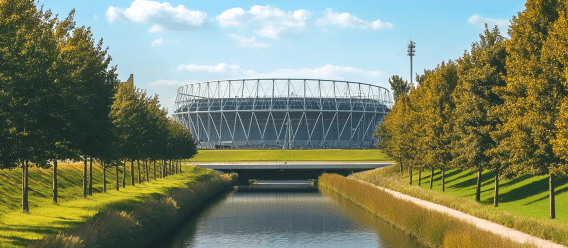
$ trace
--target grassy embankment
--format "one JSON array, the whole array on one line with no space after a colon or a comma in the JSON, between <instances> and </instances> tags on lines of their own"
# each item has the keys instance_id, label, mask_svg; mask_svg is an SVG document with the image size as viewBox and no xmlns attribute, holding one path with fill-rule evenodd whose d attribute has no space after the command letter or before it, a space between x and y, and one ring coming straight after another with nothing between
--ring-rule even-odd
<instances>
[{"instance_id":1,"label":"grassy embankment","mask_svg":"<svg viewBox=\"0 0 568 248\"><path fill-rule=\"evenodd\" d=\"M338 149L312 149L308 150L199 150L198 154L186 162L230 162L265 161L392 161L389 157L375 149L354 149L350 150Z\"/></svg>"},{"instance_id":2,"label":"grassy embankment","mask_svg":"<svg viewBox=\"0 0 568 248\"><path fill-rule=\"evenodd\" d=\"M531 245L520 244L487 231L481 230L475 226L469 223L439 212L430 210L407 201L399 199L368 184L334 174L324 174L319 179L319 185L332 190L360 206L384 219L394 225L401 230L414 236L423 243L431 247L531 247Z\"/></svg>"},{"instance_id":3,"label":"grassy embankment","mask_svg":"<svg viewBox=\"0 0 568 248\"><path fill-rule=\"evenodd\" d=\"M94 165L93 176L93 196L86 199L81 199L82 189L82 164L59 164L59 204L52 203L51 191L52 169L46 169L30 168L29 186L30 190L30 215L21 214L19 209L21 200L21 170L0 170L0 200L1 204L0 217L0 247L24 247L34 240L40 239L46 236L68 231L84 225L84 222L99 212L111 212L130 211L140 208L147 199L160 199L174 189L187 187L213 178L216 173L198 167L184 166L183 173L176 175L171 175L164 179L152 180L140 185L130 186L130 174L128 169L126 173L127 188L122 188L117 192L114 187L114 168L107 170L107 193L102 193L102 171L100 165Z\"/></svg>"},{"instance_id":4,"label":"grassy embankment","mask_svg":"<svg viewBox=\"0 0 568 248\"><path fill-rule=\"evenodd\" d=\"M398 166L391 166L380 169L354 174L353 177L367 182L425 200L447 206L480 218L486 219L529 234L556 242L568 246L568 212L565 206L568 206L568 178L556 179L556 197L557 219L553 220L548 219L549 204L548 199L548 177L544 176L540 177L523 176L510 180L500 180L500 196L499 207L493 207L493 194L494 178L492 172L486 171L482 174L481 203L475 202L475 196L477 172L468 170L463 171L457 170L447 170L446 175L446 192L441 192L441 174L436 170L432 191L429 187L429 172L422 172L421 188L417 186L418 178L418 172L414 169L413 178L413 186L408 185L408 173L406 167L404 172L400 174Z\"/></svg>"}]
</instances>

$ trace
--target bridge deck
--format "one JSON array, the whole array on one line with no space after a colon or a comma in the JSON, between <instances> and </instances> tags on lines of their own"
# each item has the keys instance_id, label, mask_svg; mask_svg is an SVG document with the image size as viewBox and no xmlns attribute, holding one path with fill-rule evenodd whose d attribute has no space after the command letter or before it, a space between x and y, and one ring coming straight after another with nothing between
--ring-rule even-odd
<instances>
[{"instance_id":1,"label":"bridge deck","mask_svg":"<svg viewBox=\"0 0 568 248\"><path fill-rule=\"evenodd\" d=\"M388 166L393 164L393 162L327 162L319 161L311 162L295 161L293 162L246 162L236 163L238 162L230 163L198 163L200 162L187 163L193 165L198 165L202 167L218 170L295 170L325 170L329 169L356 170L366 170Z\"/></svg>"}]
</instances>

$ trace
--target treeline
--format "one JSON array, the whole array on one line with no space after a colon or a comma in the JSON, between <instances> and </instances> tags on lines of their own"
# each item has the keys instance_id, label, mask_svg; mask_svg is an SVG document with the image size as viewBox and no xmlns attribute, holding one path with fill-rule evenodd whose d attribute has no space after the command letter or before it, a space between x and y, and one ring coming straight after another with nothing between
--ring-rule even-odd
<instances>
[{"instance_id":1,"label":"treeline","mask_svg":"<svg viewBox=\"0 0 568 248\"><path fill-rule=\"evenodd\" d=\"M157 96L147 96L146 91L134 87L132 74L127 82L119 82L115 67L110 66L111 58L108 54L108 48L103 48L103 41L95 42L90 27L76 27L73 10L66 19L60 20L49 11L37 7L34 0L0 1L0 169L22 168L22 212L29 213L28 198L28 167L33 166L44 168L53 167L53 201L57 203L57 160L83 161L83 198L92 194L92 162L97 161L103 165L103 170L113 166L117 175L116 190L120 189L118 178L120 166L130 162L132 174L135 160L138 167L138 183L150 179L150 162L154 163L154 180L156 176L156 161L160 161L160 176L180 172L180 159L192 157L196 152L195 143L189 130L167 117L167 113L160 105ZM123 167L122 187L126 187ZM102 188L106 192L106 177ZM134 185L134 173L130 183ZM139 168L142 160L143 169Z\"/></svg>"},{"instance_id":2,"label":"treeline","mask_svg":"<svg viewBox=\"0 0 568 248\"><path fill-rule=\"evenodd\" d=\"M513 18L508 32L511 39L502 37L497 27L491 30L487 28L478 41L472 44L471 51L454 61L443 62L433 69L416 76L417 86L411 85L394 75L389 81L394 92L395 103L374 135L381 138L378 146L399 163L409 167L409 183L412 184L412 169L418 169L420 180L423 171L430 171L430 189L436 169L441 171L442 190L444 190L444 171L451 168L472 169L478 172L476 200L480 202L481 174L483 170L491 170L495 177L494 205L498 207L499 178L511 178L522 174L549 175L550 218L555 219L554 178L568 176L568 56L568 5L567 1L553 0L542 1L530 0L526 2L526 9Z\"/></svg>"}]
</instances>

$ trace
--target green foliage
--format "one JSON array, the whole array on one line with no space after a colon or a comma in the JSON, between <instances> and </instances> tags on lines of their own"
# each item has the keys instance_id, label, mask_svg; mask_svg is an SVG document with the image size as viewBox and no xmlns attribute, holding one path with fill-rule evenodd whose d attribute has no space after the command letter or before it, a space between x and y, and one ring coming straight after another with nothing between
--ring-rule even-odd
<instances>
[{"instance_id":1,"label":"green foliage","mask_svg":"<svg viewBox=\"0 0 568 248\"><path fill-rule=\"evenodd\" d=\"M116 147L117 156L122 159L131 160L160 159L158 160L185 159L190 158L197 153L195 142L190 131L182 125L174 120L167 118L167 112L160 107L159 101L157 96L149 97L144 90L138 89L134 85L132 74L127 82L119 83L110 115L115 126L114 134L117 138Z\"/></svg>"},{"instance_id":2,"label":"green foliage","mask_svg":"<svg viewBox=\"0 0 568 248\"><path fill-rule=\"evenodd\" d=\"M491 109L501 105L503 101L492 91L496 87L505 87L505 61L506 57L505 44L505 38L501 36L497 27L490 31L487 26L484 35L480 35L480 41L473 43L471 53L463 56L458 62L460 66L458 72L460 82L453 96L456 103L455 117L456 127L456 139L453 151L454 155L454 163L461 168L469 168L482 169L491 167L492 162L496 168L501 164L491 154L491 150L496 147L496 142L491 138L490 133L495 131L500 122L498 118L491 113Z\"/></svg>"},{"instance_id":3,"label":"green foliage","mask_svg":"<svg viewBox=\"0 0 568 248\"><path fill-rule=\"evenodd\" d=\"M390 85L393 92L393 96L396 102L398 99L400 95L407 94L410 90L410 86L407 81L404 81L401 77L397 75L393 75L388 81Z\"/></svg>"}]
</instances>

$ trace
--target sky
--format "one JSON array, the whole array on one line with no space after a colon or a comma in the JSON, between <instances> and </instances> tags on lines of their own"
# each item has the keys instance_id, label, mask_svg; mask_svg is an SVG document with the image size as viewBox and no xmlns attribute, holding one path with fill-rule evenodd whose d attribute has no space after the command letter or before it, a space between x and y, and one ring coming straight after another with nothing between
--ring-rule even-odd
<instances>
[{"instance_id":1,"label":"sky","mask_svg":"<svg viewBox=\"0 0 568 248\"><path fill-rule=\"evenodd\" d=\"M133 73L135 85L146 90L150 95L158 94L163 107L173 112L176 91L180 86L196 82L230 79L261 78L302 78L331 79L366 83L389 88L388 79L393 75L398 75L410 81L410 60L407 54L407 44L412 39L416 44L416 54L413 59L413 72L420 74L425 70L434 68L443 61L457 59L470 49L472 43L478 41L486 22L491 28L497 25L505 37L511 18L524 10L525 0L471 0L457 1L453 0L343 1L246 1L118 0L75 0L71 1L51 0L40 0L39 4L63 19L74 8L76 25L90 27L97 41L102 38L116 66L120 81L125 81Z\"/></svg>"}]
</instances>

